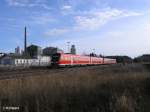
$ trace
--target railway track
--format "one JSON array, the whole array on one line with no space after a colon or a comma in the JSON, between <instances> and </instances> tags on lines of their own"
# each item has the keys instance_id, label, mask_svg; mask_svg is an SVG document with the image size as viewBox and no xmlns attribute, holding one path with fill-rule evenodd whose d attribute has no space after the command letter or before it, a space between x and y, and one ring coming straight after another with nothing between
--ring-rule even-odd
<instances>
[{"instance_id":1,"label":"railway track","mask_svg":"<svg viewBox=\"0 0 150 112\"><path fill-rule=\"evenodd\" d=\"M9 79L22 78L32 76L44 75L56 73L65 71L65 68L60 68L62 69L38 69L34 70L36 69L31 70L33 69L29 70L23 70L9 71L1 72L0 75L0 80Z\"/></svg>"},{"instance_id":2,"label":"railway track","mask_svg":"<svg viewBox=\"0 0 150 112\"><path fill-rule=\"evenodd\" d=\"M97 65L97 66L85 66L77 67L61 68L57 69L59 68L49 68L51 69L46 68L42 68L34 69L36 68L32 69L26 69L10 70L6 70L0 71L0 80L14 79L23 78L31 76L46 75L50 75L56 73L54 74L59 73L61 73L66 72L70 70L71 71L75 71L76 69L85 68L89 70L92 70L93 68L94 67L98 67L102 69L103 70L109 66L113 66L111 65L100 65L102 66Z\"/></svg>"}]
</instances>

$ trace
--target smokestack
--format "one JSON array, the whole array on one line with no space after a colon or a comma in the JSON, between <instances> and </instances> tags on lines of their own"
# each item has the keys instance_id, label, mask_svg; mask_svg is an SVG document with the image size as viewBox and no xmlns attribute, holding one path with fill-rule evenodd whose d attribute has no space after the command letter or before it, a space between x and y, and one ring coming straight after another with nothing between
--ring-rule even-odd
<instances>
[{"instance_id":1,"label":"smokestack","mask_svg":"<svg viewBox=\"0 0 150 112\"><path fill-rule=\"evenodd\" d=\"M24 42L24 52L26 56L27 53L27 29L25 25L24 39L25 39Z\"/></svg>"}]
</instances>

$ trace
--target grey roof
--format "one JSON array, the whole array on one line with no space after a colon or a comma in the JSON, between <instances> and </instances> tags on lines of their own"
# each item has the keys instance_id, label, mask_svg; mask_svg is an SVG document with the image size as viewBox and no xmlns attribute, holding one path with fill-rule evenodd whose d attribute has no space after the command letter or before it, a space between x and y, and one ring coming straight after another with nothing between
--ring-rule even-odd
<instances>
[{"instance_id":1,"label":"grey roof","mask_svg":"<svg viewBox=\"0 0 150 112\"><path fill-rule=\"evenodd\" d=\"M37 45L32 44L30 45L26 48L34 47L43 48Z\"/></svg>"}]
</instances>

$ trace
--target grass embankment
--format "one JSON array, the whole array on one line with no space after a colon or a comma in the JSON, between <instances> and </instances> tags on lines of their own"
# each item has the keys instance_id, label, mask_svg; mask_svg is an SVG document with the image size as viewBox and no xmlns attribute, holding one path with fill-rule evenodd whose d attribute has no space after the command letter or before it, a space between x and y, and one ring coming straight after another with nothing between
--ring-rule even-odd
<instances>
[{"instance_id":1,"label":"grass embankment","mask_svg":"<svg viewBox=\"0 0 150 112\"><path fill-rule=\"evenodd\" d=\"M89 67L75 68L71 68L61 73L57 73L48 75L41 76L27 77L21 79L17 79L1 80L0 83L0 100L3 105L14 105L14 106L18 105L23 107L21 111L30 112L150 112L150 73L146 67L139 65L114 65L116 66L96 67Z\"/></svg>"}]
</instances>

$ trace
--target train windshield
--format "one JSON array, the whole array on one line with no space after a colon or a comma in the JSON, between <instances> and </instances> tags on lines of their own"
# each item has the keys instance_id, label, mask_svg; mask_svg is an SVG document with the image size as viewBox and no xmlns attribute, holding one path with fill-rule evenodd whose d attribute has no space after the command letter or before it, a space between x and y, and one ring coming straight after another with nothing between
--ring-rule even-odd
<instances>
[{"instance_id":1,"label":"train windshield","mask_svg":"<svg viewBox=\"0 0 150 112\"><path fill-rule=\"evenodd\" d=\"M54 54L52 57L52 62L58 62L60 58L60 54L56 53L58 54Z\"/></svg>"}]
</instances>

